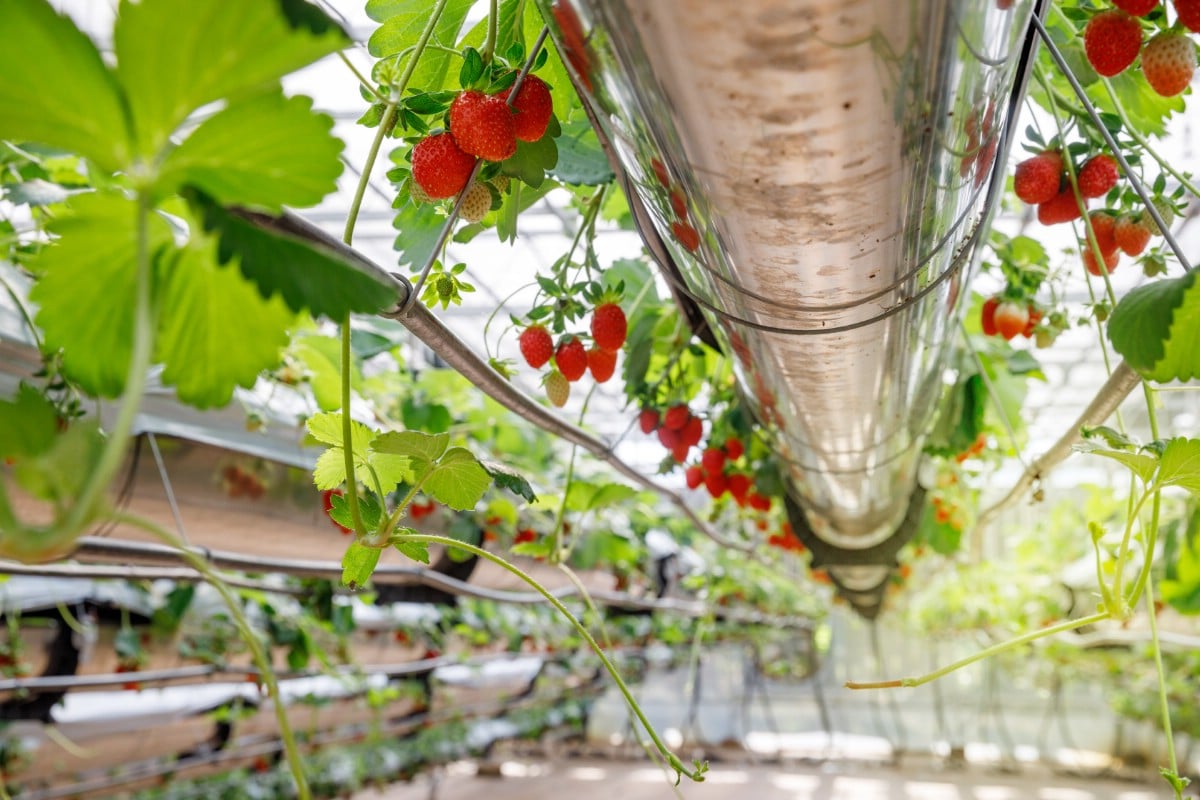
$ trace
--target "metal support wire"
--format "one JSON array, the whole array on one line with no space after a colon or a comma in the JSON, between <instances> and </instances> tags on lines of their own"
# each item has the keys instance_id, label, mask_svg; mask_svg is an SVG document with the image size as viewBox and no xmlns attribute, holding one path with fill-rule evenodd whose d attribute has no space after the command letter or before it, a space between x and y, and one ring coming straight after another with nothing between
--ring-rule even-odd
<instances>
[{"instance_id":1,"label":"metal support wire","mask_svg":"<svg viewBox=\"0 0 1200 800\"><path fill-rule=\"evenodd\" d=\"M173 490L171 482L154 433L150 431L145 434L151 449L153 457L161 479L166 497L180 536L180 540L185 544L189 544L182 518Z\"/></svg>"},{"instance_id":2,"label":"metal support wire","mask_svg":"<svg viewBox=\"0 0 1200 800\"><path fill-rule=\"evenodd\" d=\"M1097 130L1104 139L1110 150L1111 154L1117 161L1166 241L1181 265L1187 271L1191 271L1192 267L1179 244L1169 230L1163 218L1153 203L1150 195L1125 158L1115 139L1104 124L1097 110L1076 78L1039 16L1033 14L1032 21L1044 45L1050 53L1061 73L1066 79Z\"/></svg>"},{"instance_id":3,"label":"metal support wire","mask_svg":"<svg viewBox=\"0 0 1200 800\"><path fill-rule=\"evenodd\" d=\"M201 580L198 572L176 568L152 572L128 563L137 560L153 563L176 563L184 558L176 548L151 543L81 536L76 554L99 559L115 559L123 562L120 567L87 564L49 565L26 565L0 561L0 573L83 578L146 579L161 577L178 580ZM669 598L644 598L617 591L594 590L589 593L597 604L615 608L671 613L698 618L713 616L722 621L804 630L811 628L811 620L799 617L786 617L733 608L713 608L703 602ZM423 567L380 565L374 575L384 583L429 586L455 595L520 605L540 605L545 600L539 593L498 590L474 585ZM195 547L190 550L218 569L260 573L282 573L300 577L338 579L343 571L339 562L248 556L234 552ZM231 584L281 593L296 593L286 587L228 578ZM551 592L562 600L579 595L579 590L572 584Z\"/></svg>"}]
</instances>

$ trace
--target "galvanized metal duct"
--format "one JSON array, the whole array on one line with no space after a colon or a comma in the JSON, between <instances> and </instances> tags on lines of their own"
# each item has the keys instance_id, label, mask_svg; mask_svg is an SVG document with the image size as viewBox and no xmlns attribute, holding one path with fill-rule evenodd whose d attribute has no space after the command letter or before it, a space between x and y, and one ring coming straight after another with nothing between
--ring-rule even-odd
<instances>
[{"instance_id":1,"label":"galvanized metal duct","mask_svg":"<svg viewBox=\"0 0 1200 800\"><path fill-rule=\"evenodd\" d=\"M793 496L819 539L845 550L866 550L890 538L909 510L922 441L939 407L945 351L957 319L957 300L988 218L993 170L1017 87L1033 0L739 0L539 0L558 46L636 193L679 268L676 287L705 309L709 324L735 360L739 384L787 469Z\"/></svg>"}]
</instances>

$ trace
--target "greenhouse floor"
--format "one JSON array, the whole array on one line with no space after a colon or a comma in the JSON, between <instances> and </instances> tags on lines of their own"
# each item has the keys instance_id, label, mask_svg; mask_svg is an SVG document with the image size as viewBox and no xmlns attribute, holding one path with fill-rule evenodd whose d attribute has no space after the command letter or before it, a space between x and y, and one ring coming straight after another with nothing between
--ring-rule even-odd
<instances>
[{"instance_id":1,"label":"greenhouse floor","mask_svg":"<svg viewBox=\"0 0 1200 800\"><path fill-rule=\"evenodd\" d=\"M941 770L928 765L894 768L839 761L813 765L713 764L704 784L682 783L680 789L683 797L698 800L753 797L757 800L1069 800L1155 800L1171 797L1165 783L1119 781L1058 775L1039 767L1025 766L1018 775L974 766L959 770ZM671 787L660 771L645 763L572 759L552 762L508 761L484 775L467 763L455 764L435 774L424 774L411 783L360 793L353 800L473 800L484 796L490 800L521 800L568 797L572 800L655 800L672 797Z\"/></svg>"}]
</instances>

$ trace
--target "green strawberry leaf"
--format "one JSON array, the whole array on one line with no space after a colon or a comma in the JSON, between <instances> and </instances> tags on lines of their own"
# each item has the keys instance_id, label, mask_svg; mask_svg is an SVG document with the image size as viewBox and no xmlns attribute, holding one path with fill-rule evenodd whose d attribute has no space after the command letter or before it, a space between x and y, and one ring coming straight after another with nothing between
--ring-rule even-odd
<instances>
[{"instance_id":1,"label":"green strawberry leaf","mask_svg":"<svg viewBox=\"0 0 1200 800\"><path fill-rule=\"evenodd\" d=\"M64 373L90 394L102 397L118 397L123 391L132 350L136 297L137 205L119 194L95 192L74 196L70 203L71 213L49 223L50 232L60 237L57 243L41 250L27 265L41 277L30 290L30 299L40 307L35 318L44 335L44 347L48 353L62 348ZM152 254L171 241L169 228L161 216L151 215L148 221L148 246Z\"/></svg>"},{"instance_id":2,"label":"green strawberry leaf","mask_svg":"<svg viewBox=\"0 0 1200 800\"><path fill-rule=\"evenodd\" d=\"M1163 600L1181 613L1191 615L1200 614L1200 523L1200 513L1193 512L1190 516L1183 540L1176 549L1166 544L1163 555L1166 562L1166 573L1160 585Z\"/></svg>"},{"instance_id":3,"label":"green strawberry leaf","mask_svg":"<svg viewBox=\"0 0 1200 800\"><path fill-rule=\"evenodd\" d=\"M402 456L375 453L369 446L377 434L364 424L352 420L351 429L353 459L356 481L373 488L376 475L385 491L410 477L411 472L409 458ZM336 489L346 482L345 460L342 442L342 416L340 412L327 412L312 416L307 423L308 432L318 441L331 446L319 456L314 471L314 482L319 490Z\"/></svg>"},{"instance_id":4,"label":"green strawberry leaf","mask_svg":"<svg viewBox=\"0 0 1200 800\"><path fill-rule=\"evenodd\" d=\"M398 551L407 557L420 563L428 565L430 562L430 556L427 544L423 542L419 542L399 540L394 542L394 545ZM419 531L412 528L404 527L398 527L396 531L397 535L408 535L419 534Z\"/></svg>"},{"instance_id":5,"label":"green strawberry leaf","mask_svg":"<svg viewBox=\"0 0 1200 800\"><path fill-rule=\"evenodd\" d=\"M93 43L67 17L58 15L45 0L14 0L4 3L0 33L0 138L19 142L28 141L54 146L89 158L106 171L114 172L130 161L130 132L119 89Z\"/></svg>"},{"instance_id":6,"label":"green strawberry leaf","mask_svg":"<svg viewBox=\"0 0 1200 800\"><path fill-rule=\"evenodd\" d=\"M367 547L357 542L352 542L348 548L342 560L343 571L342 582L345 586L353 590L361 588L367 584L382 555L382 550L378 548Z\"/></svg>"},{"instance_id":7,"label":"green strawberry leaf","mask_svg":"<svg viewBox=\"0 0 1200 800\"><path fill-rule=\"evenodd\" d=\"M366 12L372 19L384 23L368 39L368 49L372 56L383 59L406 51L417 43L430 18L430 0L368 0ZM412 73L406 88L434 91L444 87L453 55L445 50L426 49ZM430 42L452 50L467 15L476 0L449 0L435 24ZM412 52L395 65L398 76L405 71Z\"/></svg>"},{"instance_id":8,"label":"green strawberry leaf","mask_svg":"<svg viewBox=\"0 0 1200 800\"><path fill-rule=\"evenodd\" d=\"M1112 449L1089 442L1084 442L1074 446L1075 451L1105 457L1123 464L1139 478L1145 485L1152 480L1159 465L1159 459L1153 455L1142 452L1138 453Z\"/></svg>"},{"instance_id":9,"label":"green strawberry leaf","mask_svg":"<svg viewBox=\"0 0 1200 800\"><path fill-rule=\"evenodd\" d=\"M207 237L194 237L191 245L182 251L164 280L159 334L156 340L156 360L165 365L162 382L174 386L180 399L199 408L220 407L229 403L235 386L252 387L261 372L278 364L281 351L288 343L288 330L296 318L277 296L265 300L234 266L218 266L215 256L215 241Z\"/></svg>"},{"instance_id":10,"label":"green strawberry leaf","mask_svg":"<svg viewBox=\"0 0 1200 800\"><path fill-rule=\"evenodd\" d=\"M419 480L446 451L450 438L448 433L430 434L414 431L388 432L375 438L370 445L376 453L408 456L415 481Z\"/></svg>"},{"instance_id":11,"label":"green strawberry leaf","mask_svg":"<svg viewBox=\"0 0 1200 800\"><path fill-rule=\"evenodd\" d=\"M536 142L530 143L518 140L516 154L501 163L501 173L522 181L535 189L541 186L545 179L547 170L553 170L558 160L558 151L555 137L562 131L553 117L545 135Z\"/></svg>"},{"instance_id":12,"label":"green strawberry leaf","mask_svg":"<svg viewBox=\"0 0 1200 800\"><path fill-rule=\"evenodd\" d=\"M1177 437L1166 442L1160 458L1155 483L1160 487L1177 486L1185 489L1195 495L1200 495L1200 439L1192 439Z\"/></svg>"},{"instance_id":13,"label":"green strawberry leaf","mask_svg":"<svg viewBox=\"0 0 1200 800\"><path fill-rule=\"evenodd\" d=\"M476 505L492 482L492 478L470 451L460 447L453 447L448 449L434 466L422 486L424 491L438 501L455 510L464 510L472 508Z\"/></svg>"},{"instance_id":14,"label":"green strawberry leaf","mask_svg":"<svg viewBox=\"0 0 1200 800\"><path fill-rule=\"evenodd\" d=\"M1134 369L1148 379L1163 382L1175 380L1188 381L1200 376L1200 361L1195 354L1200 351L1200 287L1197 283L1197 272L1193 270L1180 277L1156 280L1131 290L1118 303L1109 319L1108 336L1114 347Z\"/></svg>"},{"instance_id":15,"label":"green strawberry leaf","mask_svg":"<svg viewBox=\"0 0 1200 800\"><path fill-rule=\"evenodd\" d=\"M537 502L537 496L526 478L504 465L480 459L480 464L491 477L495 485L499 488L507 490L531 503ZM511 521L515 523L515 518Z\"/></svg>"},{"instance_id":16,"label":"green strawberry leaf","mask_svg":"<svg viewBox=\"0 0 1200 800\"><path fill-rule=\"evenodd\" d=\"M339 321L349 312L374 313L397 301L395 288L381 276L373 275L321 247L285 233L265 229L223 208L209 197L197 191L188 189L185 196L208 230L219 237L218 259L224 264L236 257L242 274L257 285L264 298L278 294L293 311L306 310Z\"/></svg>"},{"instance_id":17,"label":"green strawberry leaf","mask_svg":"<svg viewBox=\"0 0 1200 800\"><path fill-rule=\"evenodd\" d=\"M383 509L373 492L367 492L359 495L358 499L359 513L365 528L369 530L376 530L383 520ZM349 502L343 494L331 494L330 499L330 506L329 517L344 527L354 530L353 518L349 506Z\"/></svg>"},{"instance_id":18,"label":"green strawberry leaf","mask_svg":"<svg viewBox=\"0 0 1200 800\"><path fill-rule=\"evenodd\" d=\"M118 79L126 91L139 152L148 156L159 153L191 112L211 102L271 86L283 76L353 43L347 34L330 19L312 6L293 2L282 4L277 0L147 0L138 4L125 0L121 4L113 36Z\"/></svg>"},{"instance_id":19,"label":"green strawberry leaf","mask_svg":"<svg viewBox=\"0 0 1200 800\"><path fill-rule=\"evenodd\" d=\"M230 104L200 124L162 163L158 185L160 192L171 193L184 184L192 184L223 205L237 205L278 215L285 206L300 207L313 206L335 189L343 167L339 159L343 144L331 134L334 122L328 115L313 113L311 99L303 96L288 98L274 90Z\"/></svg>"},{"instance_id":20,"label":"green strawberry leaf","mask_svg":"<svg viewBox=\"0 0 1200 800\"><path fill-rule=\"evenodd\" d=\"M16 481L26 492L35 497L67 506L82 493L85 483L95 469L104 450L105 441L95 420L76 420L70 424L66 432L56 435L52 447L30 458L19 459L13 468Z\"/></svg>"},{"instance_id":21,"label":"green strawberry leaf","mask_svg":"<svg viewBox=\"0 0 1200 800\"><path fill-rule=\"evenodd\" d=\"M439 212L434 204L419 204L410 201L399 209L393 221L393 226L398 232L394 247L398 255L398 265L401 269L408 268L412 271L419 271L435 252L442 228L447 218Z\"/></svg>"},{"instance_id":22,"label":"green strawberry leaf","mask_svg":"<svg viewBox=\"0 0 1200 800\"><path fill-rule=\"evenodd\" d=\"M553 176L564 183L575 185L596 186L610 182L614 177L610 164L601 147L592 126L585 118L563 126L562 135L557 139L558 157L557 165L550 171Z\"/></svg>"},{"instance_id":23,"label":"green strawberry leaf","mask_svg":"<svg viewBox=\"0 0 1200 800\"><path fill-rule=\"evenodd\" d=\"M0 459L34 456L44 453L52 448L58 431L58 413L52 404L33 386L22 382L13 401L0 399Z\"/></svg>"}]
</instances>

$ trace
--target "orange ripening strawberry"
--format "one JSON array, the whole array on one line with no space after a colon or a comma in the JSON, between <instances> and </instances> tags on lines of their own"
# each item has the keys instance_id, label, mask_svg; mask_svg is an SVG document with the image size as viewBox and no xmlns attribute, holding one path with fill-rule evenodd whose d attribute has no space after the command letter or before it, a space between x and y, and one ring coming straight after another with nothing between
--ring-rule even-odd
<instances>
[{"instance_id":1,"label":"orange ripening strawberry","mask_svg":"<svg viewBox=\"0 0 1200 800\"><path fill-rule=\"evenodd\" d=\"M1091 274L1095 276L1101 276L1102 274L1111 273L1117 266L1119 262L1121 253L1115 249L1112 253L1104 254L1104 263L1102 267L1097 261L1095 254L1091 248L1084 243L1084 248L1082 252L1082 260L1086 270Z\"/></svg>"},{"instance_id":2,"label":"orange ripening strawberry","mask_svg":"<svg viewBox=\"0 0 1200 800\"><path fill-rule=\"evenodd\" d=\"M1038 205L1037 217L1039 222L1044 225L1049 225L1069 222L1081 217L1080 207L1072 190L1068 187L1053 198Z\"/></svg>"},{"instance_id":3,"label":"orange ripening strawberry","mask_svg":"<svg viewBox=\"0 0 1200 800\"><path fill-rule=\"evenodd\" d=\"M1050 200L1059 193L1064 168L1061 154L1056 151L1046 151L1017 164L1014 175L1014 191L1021 200L1033 206Z\"/></svg>"},{"instance_id":4,"label":"orange ripening strawberry","mask_svg":"<svg viewBox=\"0 0 1200 800\"><path fill-rule=\"evenodd\" d=\"M1096 242L1102 255L1107 256L1118 249L1114 234L1116 219L1114 215L1104 210L1097 210L1089 213L1089 219Z\"/></svg>"},{"instance_id":5,"label":"orange ripening strawberry","mask_svg":"<svg viewBox=\"0 0 1200 800\"><path fill-rule=\"evenodd\" d=\"M580 379L587 370L587 353L582 341L576 336L571 336L561 342L555 352L554 358L557 368L569 382L574 382Z\"/></svg>"},{"instance_id":6,"label":"orange ripening strawberry","mask_svg":"<svg viewBox=\"0 0 1200 800\"><path fill-rule=\"evenodd\" d=\"M519 348L528 365L534 369L538 369L545 365L553 355L554 349L552 339L546 328L538 323L526 328L518 337Z\"/></svg>"},{"instance_id":7,"label":"orange ripening strawberry","mask_svg":"<svg viewBox=\"0 0 1200 800\"><path fill-rule=\"evenodd\" d=\"M527 75L511 105L514 112L513 124L516 138L526 142L535 142L541 139L546 131L553 112L550 90L546 83L532 74ZM511 92L511 87L500 92L497 96L507 102Z\"/></svg>"},{"instance_id":8,"label":"orange ripening strawberry","mask_svg":"<svg viewBox=\"0 0 1200 800\"><path fill-rule=\"evenodd\" d=\"M440 133L422 139L414 147L412 153L412 166L413 180L430 199L443 199L457 195L466 185L476 161L473 156L463 151L449 133Z\"/></svg>"},{"instance_id":9,"label":"orange ripening strawberry","mask_svg":"<svg viewBox=\"0 0 1200 800\"><path fill-rule=\"evenodd\" d=\"M512 156L516 150L516 138L513 112L502 98L495 95L486 95L474 90L461 92L452 103L449 114L450 131L459 147L466 153L494 162L502 161Z\"/></svg>"},{"instance_id":10,"label":"orange ripening strawberry","mask_svg":"<svg viewBox=\"0 0 1200 800\"><path fill-rule=\"evenodd\" d=\"M590 328L592 337L597 347L605 350L616 351L622 347L627 337L627 321L625 313L616 302L605 302L596 306L593 312Z\"/></svg>"},{"instance_id":11,"label":"orange ripening strawberry","mask_svg":"<svg viewBox=\"0 0 1200 800\"><path fill-rule=\"evenodd\" d=\"M1000 303L995 312L995 322L998 334L1007 340L1010 340L1023 332L1028 322L1029 316L1027 306L1013 301L1005 301Z\"/></svg>"},{"instance_id":12,"label":"orange ripening strawberry","mask_svg":"<svg viewBox=\"0 0 1200 800\"><path fill-rule=\"evenodd\" d=\"M1142 215L1135 215L1126 214L1118 218L1114 227L1114 240L1121 251L1130 256L1138 256L1144 251L1152 235L1152 230L1146 223Z\"/></svg>"},{"instance_id":13,"label":"orange ripening strawberry","mask_svg":"<svg viewBox=\"0 0 1200 800\"><path fill-rule=\"evenodd\" d=\"M1081 168L1077 177L1077 181L1080 192L1085 198L1098 198L1106 194L1117 184L1119 177L1119 171L1117 163L1112 157L1106 154L1098 154L1087 161Z\"/></svg>"},{"instance_id":14,"label":"orange ripening strawberry","mask_svg":"<svg viewBox=\"0 0 1200 800\"><path fill-rule=\"evenodd\" d=\"M1128 68L1137 57L1142 43L1142 30L1137 20L1121 9L1112 9L1095 14L1089 21L1084 31L1084 45L1086 57L1096 72L1105 77L1113 77Z\"/></svg>"},{"instance_id":15,"label":"orange ripening strawberry","mask_svg":"<svg viewBox=\"0 0 1200 800\"><path fill-rule=\"evenodd\" d=\"M587 363L593 379L597 383L605 383L614 376L617 359L617 351L609 350L598 347L593 347L587 351Z\"/></svg>"},{"instance_id":16,"label":"orange ripening strawberry","mask_svg":"<svg viewBox=\"0 0 1200 800\"><path fill-rule=\"evenodd\" d=\"M1189 86L1197 66L1197 59L1195 45L1189 37L1181 33L1162 32L1153 37L1146 45L1142 52L1141 66L1143 74L1153 90L1161 96L1172 97L1181 93Z\"/></svg>"}]
</instances>

